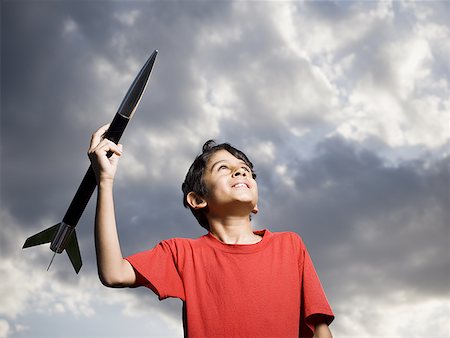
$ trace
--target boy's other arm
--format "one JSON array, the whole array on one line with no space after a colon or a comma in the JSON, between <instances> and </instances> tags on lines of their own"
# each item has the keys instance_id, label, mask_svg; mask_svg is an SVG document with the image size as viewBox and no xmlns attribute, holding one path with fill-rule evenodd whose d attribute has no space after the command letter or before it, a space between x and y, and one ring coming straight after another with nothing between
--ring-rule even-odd
<instances>
[{"instance_id":1,"label":"boy's other arm","mask_svg":"<svg viewBox=\"0 0 450 338\"><path fill-rule=\"evenodd\" d=\"M97 203L95 221L95 245L96 249L99 278L104 285L110 287L123 287L135 285L136 279L136 274L133 268L129 262L123 259L120 246L116 225L113 196L113 184L119 158L122 153L122 149L121 145L117 145L110 141L102 137L110 125L105 125L99 129L93 134L88 154L97 179L98 187ZM112 152L112 156L108 158L107 153Z\"/></svg>"},{"instance_id":2,"label":"boy's other arm","mask_svg":"<svg viewBox=\"0 0 450 338\"><path fill-rule=\"evenodd\" d=\"M315 325L314 335L313 338L332 338L332 335L330 330L327 324L325 323L320 323L322 324Z\"/></svg>"}]
</instances>

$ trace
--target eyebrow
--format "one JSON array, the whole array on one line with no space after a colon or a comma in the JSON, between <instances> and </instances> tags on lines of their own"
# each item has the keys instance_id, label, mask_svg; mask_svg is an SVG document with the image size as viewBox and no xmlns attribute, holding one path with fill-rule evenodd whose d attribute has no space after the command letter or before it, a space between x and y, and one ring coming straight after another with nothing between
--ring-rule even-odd
<instances>
[{"instance_id":1,"label":"eyebrow","mask_svg":"<svg viewBox=\"0 0 450 338\"><path fill-rule=\"evenodd\" d=\"M216 162L211 166L211 167L210 171L212 172L213 171L215 166L223 162L228 163L230 162L227 160L220 160ZM244 165L248 167L249 167L243 160L239 159L238 159L240 162L240 164Z\"/></svg>"},{"instance_id":2,"label":"eyebrow","mask_svg":"<svg viewBox=\"0 0 450 338\"><path fill-rule=\"evenodd\" d=\"M211 171L212 172L213 171L215 166L222 162L228 162L225 160L220 160L216 162L211 166L210 172Z\"/></svg>"}]
</instances>

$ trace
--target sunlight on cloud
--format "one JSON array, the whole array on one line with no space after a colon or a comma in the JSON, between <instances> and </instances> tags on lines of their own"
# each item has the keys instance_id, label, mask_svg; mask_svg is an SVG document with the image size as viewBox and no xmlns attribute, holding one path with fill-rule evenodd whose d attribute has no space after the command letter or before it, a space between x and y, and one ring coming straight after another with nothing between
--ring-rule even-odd
<instances>
[{"instance_id":1,"label":"sunlight on cloud","mask_svg":"<svg viewBox=\"0 0 450 338\"><path fill-rule=\"evenodd\" d=\"M76 316L92 316L95 312L91 305L92 294L86 291L92 283L83 278L75 285L68 285L59 281L51 271L47 272L41 266L29 265L29 262L18 257L11 257L2 260L0 268L3 274L7 278L1 281L11 286L2 291L2 304L0 308L0 314L10 319L14 319L18 316L28 312L31 309L38 313L48 314L69 312ZM29 283L30 279L34 283Z\"/></svg>"},{"instance_id":2,"label":"sunlight on cloud","mask_svg":"<svg viewBox=\"0 0 450 338\"><path fill-rule=\"evenodd\" d=\"M190 2L186 5L169 2L134 2L126 6L100 2L83 2L76 10L68 3L43 2L35 14L32 3L8 2L12 9L5 16L9 41L40 41L40 44L12 43L5 63L32 84L45 73L55 87L73 78L77 87L67 87L71 100L59 95L59 105L67 110L63 113L49 105L48 114L62 127L76 120L91 131L93 120L109 122L149 52L139 41L152 41L161 48L160 81L152 90L148 107L156 107L154 115L141 118L151 123L135 123L133 137L127 137L117 176L119 188L129 183L137 197L144 191L157 196L148 210L150 222L160 223L167 202L207 138L241 144L261 171L261 190L269 191L266 203L285 201L270 211L269 224L306 224L300 229L317 253L318 268L325 272L324 284L328 284L337 317L331 328L336 337L407 337L449 336L450 302L448 291L448 193L444 190L448 180L450 89L448 73L450 29L444 19L442 1L370 1L292 2L280 1ZM0 208L2 218L0 230L0 275L0 337L19 335L20 331L52 327L57 316L63 325L76 322L87 337L89 326L104 322L105 334L115 334L118 327L153 336L182 335L180 302L160 304L154 295L142 297L141 290L107 289L100 284L92 261L84 266L81 275L75 276L65 253L58 257L48 273L45 269L52 254L47 245L20 251L26 237L42 229L36 224L53 224L60 201L47 202L42 212L20 193L35 194L40 186L24 184L18 193L10 183L4 196L11 211ZM7 162L14 166L15 182L32 167L36 177L56 175L52 168L37 168L21 154L22 143L8 142ZM17 114L8 114L9 135L34 132L23 127L41 115L30 116L15 98L7 100ZM141 225L149 221L137 211L143 203L127 199L122 218L130 219L138 233L148 233ZM47 71L73 55L75 68L65 66L62 79ZM37 54L24 69L16 55L27 55L31 47ZM22 95L23 86L7 85L16 97ZM393 164L382 163L381 152L392 154ZM14 84L15 72L5 72L6 84ZM374 152L355 151L374 141ZM45 137L39 138L38 149L45 149ZM155 237L170 233L156 227ZM44 100L39 96L28 95L29 101ZM416 161L408 162L401 156L405 154ZM174 222L185 220L175 213ZM439 166L430 158L439 158ZM317 145L324 144L321 154Z\"/></svg>"},{"instance_id":3,"label":"sunlight on cloud","mask_svg":"<svg viewBox=\"0 0 450 338\"><path fill-rule=\"evenodd\" d=\"M73 282L66 282L58 278L57 268L46 271L42 264L36 264L37 253L37 247L25 252L2 252L2 260L0 260L0 273L2 277L2 286L0 290L0 337L5 337L34 329L24 324L24 320L36 313L43 318L57 315L62 324L74 318L87 317L94 317L105 303L109 306L118 305L124 315L131 318L152 318L151 325L143 324L141 328L146 328L150 325L149 332L169 332L178 336L182 335L181 320L169 312L156 308L130 290L109 289L102 286L96 274L92 275L84 273L71 278ZM19 226L6 210L2 210L2 220L6 226L2 227L1 232L2 238L9 238L16 241L10 245L20 248L22 239L26 237ZM160 303L155 296L149 294L149 297L155 297L156 303ZM130 325L127 320L123 320L124 325ZM48 247L40 247L45 251L49 251ZM89 333L88 323L84 330Z\"/></svg>"},{"instance_id":4,"label":"sunlight on cloud","mask_svg":"<svg viewBox=\"0 0 450 338\"><path fill-rule=\"evenodd\" d=\"M123 151L124 151L123 155L120 159L119 170L118 168L117 177L119 178L118 182L121 182L123 177L125 177L124 181L129 180L138 181L143 178L147 176L147 168L145 165L141 155L134 153L127 148L124 147Z\"/></svg>"},{"instance_id":5,"label":"sunlight on cloud","mask_svg":"<svg viewBox=\"0 0 450 338\"><path fill-rule=\"evenodd\" d=\"M6 320L0 319L0 338L4 338L8 337L8 336L10 332L10 326L8 322Z\"/></svg>"},{"instance_id":6,"label":"sunlight on cloud","mask_svg":"<svg viewBox=\"0 0 450 338\"><path fill-rule=\"evenodd\" d=\"M336 53L341 53L354 44L361 41L381 24L386 25L393 19L392 6L392 1L382 1L378 2L349 2L329 4L331 6L336 5L337 14L335 18L331 17L327 18L315 15L307 11L302 11L302 9L307 3L298 4L298 13L292 12L295 16L293 22L297 23L297 28L296 32L297 38L293 34L294 40L291 42L299 45L298 49L305 50L311 59L316 59L335 63L337 60ZM304 24L298 25L299 20ZM346 8L339 8L343 6Z\"/></svg>"},{"instance_id":7,"label":"sunlight on cloud","mask_svg":"<svg viewBox=\"0 0 450 338\"><path fill-rule=\"evenodd\" d=\"M218 135L220 132L220 128L219 124L222 119L227 118L237 118L233 115L237 109L238 101L237 96L231 83L223 78L218 78L213 80L208 78L202 77L198 92L197 93L197 101L203 114L204 118L199 124L198 135L204 134L204 138L208 135ZM207 135L205 133L206 130Z\"/></svg>"},{"instance_id":8,"label":"sunlight on cloud","mask_svg":"<svg viewBox=\"0 0 450 338\"><path fill-rule=\"evenodd\" d=\"M55 276L55 271L46 271L40 264L36 264L36 259L40 250L36 249L25 252L16 250L2 253L3 257L0 261L0 270L3 286L0 290L0 315L11 321L21 320L18 318L31 311L37 313L48 314L68 312L77 316L90 316L95 313L91 305L92 294L84 290L91 288L92 283L83 277L77 285L69 285L59 281ZM14 241L11 245L21 248L23 239L27 237L20 229L22 228L6 210L2 210L2 219L5 223L1 230L2 236ZM9 322L10 330L19 331L22 326L18 322L13 328ZM40 248L48 251L48 246Z\"/></svg>"},{"instance_id":9,"label":"sunlight on cloud","mask_svg":"<svg viewBox=\"0 0 450 338\"><path fill-rule=\"evenodd\" d=\"M225 78L219 77L213 80L203 77L201 82L201 86L198 92L199 99L203 104L203 109L207 115L213 114L219 118L226 116L231 117L236 104L237 104L238 98L234 90L232 83Z\"/></svg>"},{"instance_id":10,"label":"sunlight on cloud","mask_svg":"<svg viewBox=\"0 0 450 338\"><path fill-rule=\"evenodd\" d=\"M12 319L16 318L20 313L26 310L27 306L27 302L34 292L35 288L40 288L43 284L43 280L38 278L33 272L31 267L24 268L25 262L21 257L19 252L11 250L13 248L19 248L23 245L22 240L26 237L17 223L7 210L3 209L0 211L2 222L1 237L8 240L8 245L2 245L2 258L0 261L0 270L4 287L0 288L0 315ZM29 283L28 280L33 280L33 283Z\"/></svg>"},{"instance_id":11,"label":"sunlight on cloud","mask_svg":"<svg viewBox=\"0 0 450 338\"><path fill-rule=\"evenodd\" d=\"M125 11L117 12L114 14L114 18L118 20L121 24L128 26L133 26L141 14L142 13L138 10L128 10L130 11Z\"/></svg>"},{"instance_id":12,"label":"sunlight on cloud","mask_svg":"<svg viewBox=\"0 0 450 338\"><path fill-rule=\"evenodd\" d=\"M378 136L391 145L400 145L404 143L404 131L400 128L405 119L400 102L387 90L381 87L377 86L371 74L367 74L364 78L360 80L358 87L354 89L349 98L350 105L342 112L347 118L338 126L337 131L345 137L362 141L370 134Z\"/></svg>"},{"instance_id":13,"label":"sunlight on cloud","mask_svg":"<svg viewBox=\"0 0 450 338\"><path fill-rule=\"evenodd\" d=\"M351 296L343 305L339 305L334 309L340 314L339 319L334 325L333 331L336 336L343 337L443 337L448 337L450 330L448 323L450 322L450 303L449 299L439 299L433 298L417 300L411 299L410 295L403 292L398 292L394 293L387 291L381 298L375 294L372 296Z\"/></svg>"},{"instance_id":14,"label":"sunlight on cloud","mask_svg":"<svg viewBox=\"0 0 450 338\"><path fill-rule=\"evenodd\" d=\"M182 154L187 149L200 149L201 142L205 140L205 133L210 134L211 130L207 128L208 121L204 124L200 123L195 128L203 128L203 132L177 126L169 130L161 129L157 129L139 130L135 132L135 137L128 139L124 149L123 157L121 158L117 175L118 178L126 178L118 182L131 180L135 182L143 181L149 182L163 178L167 180L174 177L178 179L184 177L192 159Z\"/></svg>"},{"instance_id":15,"label":"sunlight on cloud","mask_svg":"<svg viewBox=\"0 0 450 338\"><path fill-rule=\"evenodd\" d=\"M259 163L265 164L269 164L273 162L276 158L275 153L275 145L270 141L260 141L253 147L251 147L252 154L252 158L258 158Z\"/></svg>"},{"instance_id":16,"label":"sunlight on cloud","mask_svg":"<svg viewBox=\"0 0 450 338\"><path fill-rule=\"evenodd\" d=\"M114 85L117 88L123 87L127 88L132 82L138 71L138 67L134 67L134 61L130 68L136 68L136 74L133 74L129 71L119 71L113 63L107 59L100 56L94 59L93 58L91 67L92 71L96 77L101 83L108 84L108 86Z\"/></svg>"},{"instance_id":17,"label":"sunlight on cloud","mask_svg":"<svg viewBox=\"0 0 450 338\"><path fill-rule=\"evenodd\" d=\"M272 14L273 24L286 44L287 48L292 51L298 56L302 58L308 58L308 55L305 50L303 45L300 43L298 34L297 33L297 29L298 11L297 11L294 3L289 3L289 2L282 5L277 4L277 5L272 7Z\"/></svg>"},{"instance_id":18,"label":"sunlight on cloud","mask_svg":"<svg viewBox=\"0 0 450 338\"><path fill-rule=\"evenodd\" d=\"M394 96L396 93L403 100L408 99L413 93L414 88L431 75L430 62L432 59L432 55L429 44L426 40L416 38L400 42L397 41L386 44L380 51L379 59L385 61L385 65L390 74L389 79L384 79L389 83L391 81L395 82L387 90L395 90ZM384 83L380 83L382 86Z\"/></svg>"},{"instance_id":19,"label":"sunlight on cloud","mask_svg":"<svg viewBox=\"0 0 450 338\"><path fill-rule=\"evenodd\" d=\"M199 45L205 48L209 48L214 45L219 47L224 46L225 47L230 44L239 41L242 37L242 31L237 26L225 27L226 26L220 27L215 26L216 30L211 30L210 27L206 27L199 32L199 36L197 37ZM221 23L217 23L218 25Z\"/></svg>"},{"instance_id":20,"label":"sunlight on cloud","mask_svg":"<svg viewBox=\"0 0 450 338\"><path fill-rule=\"evenodd\" d=\"M449 28L428 21L434 13L432 9L416 4L399 3L399 9L394 10L393 3L389 1L382 2L334 4L328 4L328 8L335 6L336 16L304 14L307 7L316 7L311 4L285 4L272 7L274 26L290 51L311 63L314 81L302 75L302 83L297 86L285 86L279 80L277 87L283 91L273 95L280 98L270 109L278 109L278 117L290 119L286 112L294 111L290 102L297 106L299 101L304 110L311 110L307 102L329 101L328 105L320 107L321 112L333 111L332 119L338 133L348 138L362 141L371 136L379 137L392 147L423 145L430 147L439 147L448 140L448 120L450 116L448 105L449 90L443 73L433 73L432 66L437 62L435 53L439 51L441 58L450 51L442 42L450 38ZM406 13L419 18L410 28L396 16ZM413 30L416 34L408 34L406 40L400 32L395 35L386 34L391 30L404 31ZM302 95L305 81L313 93L306 92ZM328 93L310 83L323 84L323 88L328 88ZM296 100L290 97L286 88L297 94ZM350 82L353 75L355 83ZM430 87L436 89L430 93ZM326 113L322 118L327 119Z\"/></svg>"},{"instance_id":21,"label":"sunlight on cloud","mask_svg":"<svg viewBox=\"0 0 450 338\"><path fill-rule=\"evenodd\" d=\"M109 43L113 49L120 50L126 50L126 49L128 45L128 39L126 35L121 33L122 32L117 32L119 33L114 34Z\"/></svg>"},{"instance_id":22,"label":"sunlight on cloud","mask_svg":"<svg viewBox=\"0 0 450 338\"><path fill-rule=\"evenodd\" d=\"M120 305L122 308L122 314L127 317L134 318L151 318L154 323L166 329L166 332L176 333L178 336L182 336L182 327L180 318L162 310L161 303L152 292L148 289L148 296L143 298L137 295L133 289L124 290L110 289L103 288L100 292L97 302L103 302L110 305Z\"/></svg>"},{"instance_id":23,"label":"sunlight on cloud","mask_svg":"<svg viewBox=\"0 0 450 338\"><path fill-rule=\"evenodd\" d=\"M78 26L77 24L73 19L69 18L70 19L65 20L63 28L63 32L66 34L70 34L78 31Z\"/></svg>"},{"instance_id":24,"label":"sunlight on cloud","mask_svg":"<svg viewBox=\"0 0 450 338\"><path fill-rule=\"evenodd\" d=\"M387 68L389 78L381 79L374 73L367 73L349 95L349 104L343 111L343 120L336 130L343 136L361 141L370 135L381 137L389 145L395 147L399 146L423 144L429 147L437 147L448 141L448 121L450 114L448 107L448 96L450 92L446 82L439 79L430 78L431 71L429 63L431 59L431 54L428 43L422 40L413 40L400 43L387 44L380 52L380 58ZM447 93L442 99L432 93L420 93L421 88L431 88L434 86Z\"/></svg>"},{"instance_id":25,"label":"sunlight on cloud","mask_svg":"<svg viewBox=\"0 0 450 338\"><path fill-rule=\"evenodd\" d=\"M109 59L96 54L96 57L91 59L91 64L88 65L93 76L93 80L99 83L89 84L98 89L95 97L99 101L93 103L99 105L96 109L100 112L105 112L106 116L109 120L117 110L128 89L146 60L138 60L131 56L127 57L121 62L119 66ZM119 46L124 43L123 38L120 34L116 34L112 40L111 44ZM92 113L82 114L87 118L91 118Z\"/></svg>"},{"instance_id":26,"label":"sunlight on cloud","mask_svg":"<svg viewBox=\"0 0 450 338\"><path fill-rule=\"evenodd\" d=\"M295 189L295 182L292 176L290 175L289 174L288 167L285 165L278 165L276 166L275 167L275 171L282 183L284 183L287 187Z\"/></svg>"},{"instance_id":27,"label":"sunlight on cloud","mask_svg":"<svg viewBox=\"0 0 450 338\"><path fill-rule=\"evenodd\" d=\"M379 63L363 75L352 90L348 92L348 105L342 110L343 114L337 130L343 136L361 141L371 135L380 137L392 147L405 146L424 145L428 147L437 147L443 145L449 138L448 120L450 116L449 101L450 92L448 83L441 73L433 73L432 67L435 60L433 48L440 44L444 38L448 39L450 35L448 29L434 25L429 26L425 23L420 23L414 27L418 32L418 36L387 42L376 50L372 62Z\"/></svg>"}]
</instances>

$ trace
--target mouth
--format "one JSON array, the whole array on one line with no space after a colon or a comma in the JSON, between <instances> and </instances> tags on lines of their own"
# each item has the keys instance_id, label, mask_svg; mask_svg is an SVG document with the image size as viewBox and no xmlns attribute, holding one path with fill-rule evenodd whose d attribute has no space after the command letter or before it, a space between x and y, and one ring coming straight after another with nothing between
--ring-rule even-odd
<instances>
[{"instance_id":1,"label":"mouth","mask_svg":"<svg viewBox=\"0 0 450 338\"><path fill-rule=\"evenodd\" d=\"M231 187L236 188L249 188L248 184L241 182L239 182L235 184Z\"/></svg>"}]
</instances>

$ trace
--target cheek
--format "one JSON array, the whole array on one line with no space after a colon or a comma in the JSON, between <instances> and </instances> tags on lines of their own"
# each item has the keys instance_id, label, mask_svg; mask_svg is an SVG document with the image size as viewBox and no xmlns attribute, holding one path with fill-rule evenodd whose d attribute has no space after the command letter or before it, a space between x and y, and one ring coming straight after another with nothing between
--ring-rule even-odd
<instances>
[{"instance_id":1,"label":"cheek","mask_svg":"<svg viewBox=\"0 0 450 338\"><path fill-rule=\"evenodd\" d=\"M254 188L254 193L257 199L258 195L258 185L257 187L256 182Z\"/></svg>"},{"instance_id":2,"label":"cheek","mask_svg":"<svg viewBox=\"0 0 450 338\"><path fill-rule=\"evenodd\" d=\"M227 184L226 180L222 180L218 179L220 180L216 180L213 182L209 181L206 185L208 193L208 197L216 199L216 198L221 196L225 192L227 191Z\"/></svg>"}]
</instances>

